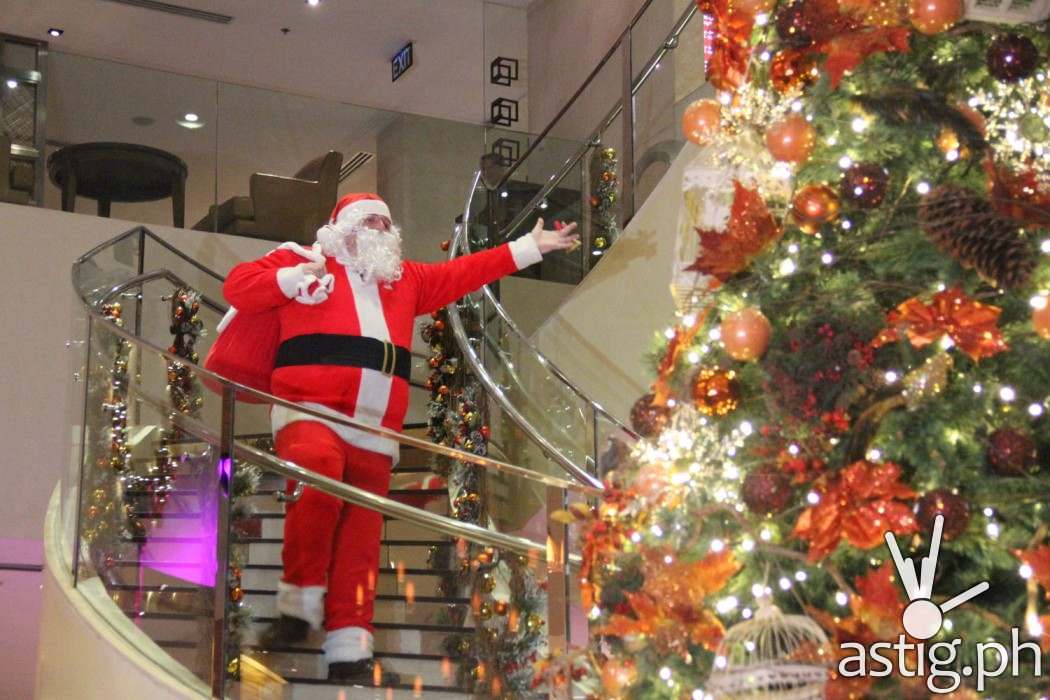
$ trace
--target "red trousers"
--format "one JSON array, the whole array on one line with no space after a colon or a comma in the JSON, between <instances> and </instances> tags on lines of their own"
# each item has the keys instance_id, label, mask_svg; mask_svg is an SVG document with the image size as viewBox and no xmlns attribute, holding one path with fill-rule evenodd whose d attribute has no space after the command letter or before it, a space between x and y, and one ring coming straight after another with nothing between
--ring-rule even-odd
<instances>
[{"instance_id":1,"label":"red trousers","mask_svg":"<svg viewBox=\"0 0 1050 700\"><path fill-rule=\"evenodd\" d=\"M284 572L283 581L296 586L326 586L324 625L328 631L349 627L361 627L371 632L383 519L379 513L347 503L306 486L301 499L287 506L282 555ZM349 445L323 424L310 421L296 421L282 428L275 437L276 452L279 457L326 476L383 496L388 494L392 464L391 457Z\"/></svg>"}]
</instances>

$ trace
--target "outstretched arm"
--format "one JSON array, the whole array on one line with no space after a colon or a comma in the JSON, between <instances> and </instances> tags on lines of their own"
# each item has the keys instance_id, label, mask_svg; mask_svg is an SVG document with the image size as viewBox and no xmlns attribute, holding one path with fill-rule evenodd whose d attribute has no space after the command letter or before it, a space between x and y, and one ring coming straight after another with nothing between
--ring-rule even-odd
<instances>
[{"instance_id":1,"label":"outstretched arm","mask_svg":"<svg viewBox=\"0 0 1050 700\"><path fill-rule=\"evenodd\" d=\"M406 274L415 275L418 292L416 314L420 315L432 312L487 284L540 261L543 255L551 251L569 249L578 244L579 236L575 232L575 222L557 230L544 230L542 217L530 233L502 246L457 258L447 262L434 264L416 263L406 264Z\"/></svg>"}]
</instances>

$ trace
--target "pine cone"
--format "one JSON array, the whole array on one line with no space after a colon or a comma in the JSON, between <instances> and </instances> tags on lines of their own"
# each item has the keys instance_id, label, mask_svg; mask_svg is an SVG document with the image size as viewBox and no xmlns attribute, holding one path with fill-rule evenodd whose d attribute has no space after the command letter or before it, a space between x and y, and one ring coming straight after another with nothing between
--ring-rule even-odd
<instances>
[{"instance_id":1,"label":"pine cone","mask_svg":"<svg viewBox=\"0 0 1050 700\"><path fill-rule=\"evenodd\" d=\"M919 210L919 221L925 232L939 248L956 258L965 267L974 269L984 278L1000 287L1011 288L1022 286L1028 281L1035 266L1035 256L1029 244L1022 237L1015 223L997 214L988 202L966 188L946 184L936 189L923 198Z\"/></svg>"}]
</instances>

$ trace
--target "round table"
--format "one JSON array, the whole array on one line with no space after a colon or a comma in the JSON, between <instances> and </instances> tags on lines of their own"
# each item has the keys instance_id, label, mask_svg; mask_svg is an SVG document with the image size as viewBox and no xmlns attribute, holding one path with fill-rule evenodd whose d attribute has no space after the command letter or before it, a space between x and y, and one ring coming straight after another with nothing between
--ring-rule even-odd
<instances>
[{"instance_id":1,"label":"round table","mask_svg":"<svg viewBox=\"0 0 1050 700\"><path fill-rule=\"evenodd\" d=\"M174 226L184 227L186 164L177 156L162 150L142 145L110 142L76 144L64 147L52 153L48 159L48 170L51 181L62 190L62 210L74 211L76 197L79 195L98 200L98 216L109 217L112 202L143 202L172 197Z\"/></svg>"}]
</instances>

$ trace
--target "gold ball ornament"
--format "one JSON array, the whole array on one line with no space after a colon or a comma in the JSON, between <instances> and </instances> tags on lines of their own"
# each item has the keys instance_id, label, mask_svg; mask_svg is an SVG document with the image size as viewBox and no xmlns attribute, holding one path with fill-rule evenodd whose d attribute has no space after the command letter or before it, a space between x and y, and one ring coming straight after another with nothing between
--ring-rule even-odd
<instances>
[{"instance_id":1,"label":"gold ball ornament","mask_svg":"<svg viewBox=\"0 0 1050 700\"><path fill-rule=\"evenodd\" d=\"M493 613L493 607L488 603L483 603L480 607L478 611L478 618L483 621L488 620L492 617Z\"/></svg>"},{"instance_id":2,"label":"gold ball ornament","mask_svg":"<svg viewBox=\"0 0 1050 700\"><path fill-rule=\"evenodd\" d=\"M727 371L717 368L702 368L696 374L693 380L692 392L695 406L704 415L722 417L734 411L739 405L741 388L735 372L731 370Z\"/></svg>"},{"instance_id":3,"label":"gold ball ornament","mask_svg":"<svg viewBox=\"0 0 1050 700\"><path fill-rule=\"evenodd\" d=\"M536 632L542 629L544 623L543 618L539 615L534 613L527 616L526 625L529 632Z\"/></svg>"},{"instance_id":4,"label":"gold ball ornament","mask_svg":"<svg viewBox=\"0 0 1050 700\"><path fill-rule=\"evenodd\" d=\"M92 491L92 496L95 504L101 505L106 499L106 493L104 489L99 488Z\"/></svg>"},{"instance_id":5,"label":"gold ball ornament","mask_svg":"<svg viewBox=\"0 0 1050 700\"><path fill-rule=\"evenodd\" d=\"M770 64L770 80L775 90L780 93L801 89L815 83L819 76L818 62L815 55L791 49L784 49L777 53Z\"/></svg>"},{"instance_id":6,"label":"gold ball ornament","mask_svg":"<svg viewBox=\"0 0 1050 700\"><path fill-rule=\"evenodd\" d=\"M792 213L793 219L801 230L808 234L815 234L826 223L834 221L838 216L840 208L840 202L838 194L829 186L822 184L813 184L804 187L797 192L793 200Z\"/></svg>"},{"instance_id":7,"label":"gold ball ornament","mask_svg":"<svg viewBox=\"0 0 1050 700\"><path fill-rule=\"evenodd\" d=\"M94 520L98 517L101 512L101 510L97 505L93 505L88 507L87 511L87 515L89 520Z\"/></svg>"},{"instance_id":8,"label":"gold ball ornament","mask_svg":"<svg viewBox=\"0 0 1050 700\"><path fill-rule=\"evenodd\" d=\"M721 106L717 101L710 99L702 99L694 102L688 106L683 115L682 128L685 138L694 143L701 146L706 145L719 130L721 115Z\"/></svg>"},{"instance_id":9,"label":"gold ball ornament","mask_svg":"<svg viewBox=\"0 0 1050 700\"><path fill-rule=\"evenodd\" d=\"M725 316L720 326L721 339L727 353L734 359L740 361L748 361L757 359L763 355L768 346L772 329L769 321L759 309L752 307L747 307Z\"/></svg>"},{"instance_id":10,"label":"gold ball ornament","mask_svg":"<svg viewBox=\"0 0 1050 700\"><path fill-rule=\"evenodd\" d=\"M615 657L608 660L602 668L601 673L602 688L613 697L622 697L625 691L637 682L638 674L636 665L630 660L621 660Z\"/></svg>"}]
</instances>

